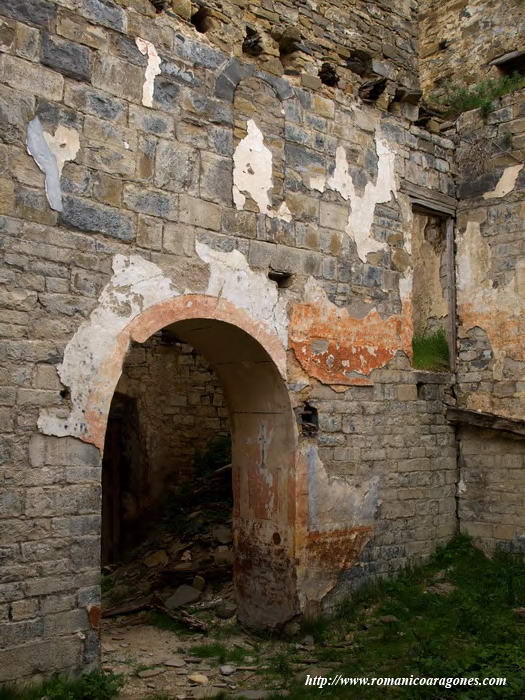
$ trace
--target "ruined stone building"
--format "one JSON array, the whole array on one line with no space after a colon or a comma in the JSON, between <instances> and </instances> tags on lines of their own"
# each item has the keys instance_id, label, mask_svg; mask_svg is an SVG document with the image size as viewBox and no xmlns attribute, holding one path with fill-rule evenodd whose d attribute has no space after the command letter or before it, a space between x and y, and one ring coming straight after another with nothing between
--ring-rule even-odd
<instances>
[{"instance_id":1,"label":"ruined stone building","mask_svg":"<svg viewBox=\"0 0 525 700\"><path fill-rule=\"evenodd\" d=\"M192 479L195 451L214 435L232 435L235 572L239 620L247 625L276 627L301 614L314 614L372 577L386 575L431 552L460 529L486 548L523 546L525 522L525 89L512 91L495 102L487 115L476 109L445 121L428 106L432 95L463 79L472 83L523 69L524 7L522 0L398 0L204 0L11 0L0 5L0 157L1 303L0 681L98 666L101 534L106 527L102 555L110 560L122 544L123 517L144 524L172 481ZM450 372L414 369L411 339L441 330L449 337Z\"/></svg>"}]
</instances>

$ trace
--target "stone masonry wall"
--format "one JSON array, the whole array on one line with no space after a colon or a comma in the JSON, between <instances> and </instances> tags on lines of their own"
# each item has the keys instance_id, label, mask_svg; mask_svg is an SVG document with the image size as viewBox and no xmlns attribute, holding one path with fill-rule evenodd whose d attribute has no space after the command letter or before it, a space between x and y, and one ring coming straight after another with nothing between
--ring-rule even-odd
<instances>
[{"instance_id":1,"label":"stone masonry wall","mask_svg":"<svg viewBox=\"0 0 525 700\"><path fill-rule=\"evenodd\" d=\"M410 368L412 325L411 192L416 188L449 200L456 194L450 163L453 142L415 126L408 118L385 111L386 103L366 104L342 82L334 88L290 71L280 78L269 61L240 55L237 42L221 46L172 13L153 14L147 2L125 10L109 0L85 0L79 3L18 0L2 7L0 76L0 229L2 233L0 384L3 485L0 527L2 567L0 586L0 681L98 665L100 514L100 458L113 378L121 372L107 348L124 353L131 326L151 309L199 297L216 308L235 308L234 318L273 342L292 405L299 415L309 401L318 407L319 433L298 436L298 455L305 456L308 541L356 541L354 549L323 551L312 596L317 599L334 588L343 569L348 569L336 595L368 575L390 571L446 540L454 530L455 447L453 429L445 423L441 398L447 384ZM377 2L362 16L354 6L337 11L327 2L321 27L352 47L383 33L409 55L413 36L412 3L401 3L393 13ZM413 74L414 59L398 59Z\"/></svg>"},{"instance_id":2,"label":"stone masonry wall","mask_svg":"<svg viewBox=\"0 0 525 700\"><path fill-rule=\"evenodd\" d=\"M147 467L147 497L145 507L162 497L168 485L174 486L191 478L194 474L194 461L198 453L204 452L209 441L218 434L228 434L229 430L227 410L220 382L207 362L189 345L171 340L167 334L163 337L154 336L145 343L133 345L126 359L121 379L115 391L136 399L144 463Z\"/></svg>"},{"instance_id":3,"label":"stone masonry wall","mask_svg":"<svg viewBox=\"0 0 525 700\"><path fill-rule=\"evenodd\" d=\"M424 0L420 4L420 69L421 85L425 95L439 94L456 84L473 84L488 77L497 78L500 74L499 69L488 65L492 60L512 52L522 50L525 31L523 16L524 8L522 0L513 0L503 3L498 0Z\"/></svg>"},{"instance_id":4,"label":"stone masonry wall","mask_svg":"<svg viewBox=\"0 0 525 700\"><path fill-rule=\"evenodd\" d=\"M457 120L459 185L459 201L456 237L457 257L458 360L456 393L459 407L519 421L525 420L524 298L525 293L525 90L520 90L501 98L485 120L478 111L465 113ZM498 546L522 549L524 495L522 479L525 445L523 437L495 430L485 430L466 425L459 428L460 461L459 516L462 530L469 533L488 550Z\"/></svg>"},{"instance_id":5,"label":"stone masonry wall","mask_svg":"<svg viewBox=\"0 0 525 700\"><path fill-rule=\"evenodd\" d=\"M501 431L485 430L464 426L459 430L461 478L458 489L458 513L462 531L472 536L476 542L489 551L493 551L496 547L507 550L523 552L525 540L525 520L524 516L525 492L524 470L525 462L525 442L522 438Z\"/></svg>"},{"instance_id":6,"label":"stone masonry wall","mask_svg":"<svg viewBox=\"0 0 525 700\"><path fill-rule=\"evenodd\" d=\"M523 328L525 285L525 90L503 97L485 121L478 111L465 113L456 121L459 141L457 156L460 172L457 240L457 285L459 355L457 376L459 404L464 407L518 419L525 418L525 341Z\"/></svg>"}]
</instances>

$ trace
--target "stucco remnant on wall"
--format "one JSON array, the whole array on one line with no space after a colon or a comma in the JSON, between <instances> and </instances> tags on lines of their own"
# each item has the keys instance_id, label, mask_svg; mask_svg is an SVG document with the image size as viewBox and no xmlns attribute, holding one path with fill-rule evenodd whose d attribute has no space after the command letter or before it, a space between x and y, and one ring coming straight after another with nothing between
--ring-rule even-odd
<instances>
[{"instance_id":1,"label":"stucco remnant on wall","mask_svg":"<svg viewBox=\"0 0 525 700\"><path fill-rule=\"evenodd\" d=\"M147 107L153 107L154 82L155 77L161 73L160 65L161 60L154 45L150 42L137 36L135 40L138 49L142 54L147 56L148 61L145 73L145 77L143 87L142 104Z\"/></svg>"},{"instance_id":2,"label":"stucco remnant on wall","mask_svg":"<svg viewBox=\"0 0 525 700\"><path fill-rule=\"evenodd\" d=\"M247 134L237 145L233 158L234 163L233 172L233 199L237 209L243 209L246 201L247 193L258 206L260 212L272 216L271 207L270 192L273 186L272 173L272 154L270 150L264 143L264 137L254 120L249 119L247 123Z\"/></svg>"},{"instance_id":3,"label":"stucco remnant on wall","mask_svg":"<svg viewBox=\"0 0 525 700\"><path fill-rule=\"evenodd\" d=\"M519 175L525 164L518 164L505 168L494 190L483 194L483 199L490 199L503 197L510 193L514 188Z\"/></svg>"},{"instance_id":4,"label":"stucco remnant on wall","mask_svg":"<svg viewBox=\"0 0 525 700\"><path fill-rule=\"evenodd\" d=\"M137 255L126 256L116 255L113 260L113 276L100 295L98 304L87 321L82 324L66 347L63 359L58 371L62 383L70 389L71 409L69 413L42 408L38 424L42 432L50 435L84 437L90 433L86 423L86 412L93 388L100 379L103 365L108 362L108 356L118 345L121 334L131 322L151 307L183 295L203 294L217 301L224 299L252 319L254 331L272 335L285 348L287 343L287 328L286 299L280 296L275 284L259 271L252 271L242 253L236 250L227 253L215 250L199 242L196 249L200 258L209 265L209 277L206 289L181 289L156 265ZM285 376L284 358L274 358L282 375ZM112 394L114 387L109 387L108 395Z\"/></svg>"},{"instance_id":5,"label":"stucco remnant on wall","mask_svg":"<svg viewBox=\"0 0 525 700\"><path fill-rule=\"evenodd\" d=\"M383 319L374 307L362 318L353 318L347 309L336 306L327 297L323 288L311 277L305 286L305 302L293 306L290 324L290 341L299 362L308 374L327 384L339 385L371 385L371 370L385 366L401 349L411 358L412 350L412 306L409 295L410 285L407 281L402 290L402 313Z\"/></svg>"},{"instance_id":6,"label":"stucco remnant on wall","mask_svg":"<svg viewBox=\"0 0 525 700\"><path fill-rule=\"evenodd\" d=\"M378 493L379 487L379 475L374 475L369 478L361 478L358 483L350 483L340 477L330 477L327 472L318 454L317 446L311 445L308 452L308 495L309 501L308 514L309 518L308 523L310 533L336 530L343 527L366 526L373 525L380 502Z\"/></svg>"},{"instance_id":7,"label":"stucco remnant on wall","mask_svg":"<svg viewBox=\"0 0 525 700\"><path fill-rule=\"evenodd\" d=\"M28 123L27 134L27 150L39 168L45 175L45 191L50 207L56 211L62 211L62 196L60 178L65 162L75 159L80 147L79 133L74 129L60 124L53 135L44 131L40 120L37 116Z\"/></svg>"},{"instance_id":8,"label":"stucco remnant on wall","mask_svg":"<svg viewBox=\"0 0 525 700\"><path fill-rule=\"evenodd\" d=\"M346 231L355 241L359 258L364 262L367 257L368 253L386 249L387 244L372 237L371 232L376 205L382 203L390 201L392 194L397 195L395 175L395 154L390 148L388 142L379 136L376 129L375 146L378 159L378 169L376 181L367 183L361 196L357 191L349 169L346 152L343 146L337 146L335 169L326 184L329 188L340 193L343 198L349 202L351 208L348 219Z\"/></svg>"},{"instance_id":9,"label":"stucco remnant on wall","mask_svg":"<svg viewBox=\"0 0 525 700\"><path fill-rule=\"evenodd\" d=\"M506 357L518 361L525 362L525 332L523 328L523 319L525 315L525 261L520 259L511 280L505 285L493 286L491 276L491 249L482 234L480 221L469 220L464 231L458 235L457 256L457 287L458 311L461 324L464 330L479 327L485 331L490 341L494 357L493 368L494 379L501 381L504 377L504 363ZM490 396L478 392L468 397L468 408L491 411Z\"/></svg>"}]
</instances>

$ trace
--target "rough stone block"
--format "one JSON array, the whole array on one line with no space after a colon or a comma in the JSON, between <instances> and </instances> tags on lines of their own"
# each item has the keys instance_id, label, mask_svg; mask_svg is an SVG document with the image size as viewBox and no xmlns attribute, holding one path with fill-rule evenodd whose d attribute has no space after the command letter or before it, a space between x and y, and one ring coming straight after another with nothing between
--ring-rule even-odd
<instances>
[{"instance_id":1,"label":"rough stone block","mask_svg":"<svg viewBox=\"0 0 525 700\"><path fill-rule=\"evenodd\" d=\"M36 617L39 611L39 603L38 599L22 599L24 600L14 601L11 605L11 617L13 621L18 621L25 620Z\"/></svg>"},{"instance_id":2,"label":"rough stone block","mask_svg":"<svg viewBox=\"0 0 525 700\"><path fill-rule=\"evenodd\" d=\"M85 44L96 49L102 49L106 47L107 43L107 33L102 27L94 25L85 21L76 15L61 13L57 19L56 28L57 33L66 38L79 43Z\"/></svg>"},{"instance_id":3,"label":"rough stone block","mask_svg":"<svg viewBox=\"0 0 525 700\"><path fill-rule=\"evenodd\" d=\"M184 223L217 231L220 230L221 216L221 209L218 205L214 204L190 197L186 195L181 195L180 200L180 220Z\"/></svg>"},{"instance_id":4,"label":"rough stone block","mask_svg":"<svg viewBox=\"0 0 525 700\"><path fill-rule=\"evenodd\" d=\"M61 223L66 226L90 232L97 232L126 241L135 239L135 230L133 217L116 208L100 205L69 195L63 198L63 204L64 208L61 214Z\"/></svg>"},{"instance_id":5,"label":"rough stone block","mask_svg":"<svg viewBox=\"0 0 525 700\"><path fill-rule=\"evenodd\" d=\"M157 146L155 164L155 185L175 192L183 192L190 195L198 195L199 171L199 152L190 146L172 141L160 140Z\"/></svg>"},{"instance_id":6,"label":"rough stone block","mask_svg":"<svg viewBox=\"0 0 525 700\"><path fill-rule=\"evenodd\" d=\"M104 91L121 98L138 103L142 103L143 84L145 79L143 68L126 62L111 55L104 54L97 59L94 67L92 81L94 86Z\"/></svg>"},{"instance_id":7,"label":"rough stone block","mask_svg":"<svg viewBox=\"0 0 525 700\"><path fill-rule=\"evenodd\" d=\"M67 85L65 90L64 99L65 104L83 112L95 115L101 119L122 123L126 122L127 116L127 107L126 103L109 96L102 91L93 89L82 85Z\"/></svg>"},{"instance_id":8,"label":"rough stone block","mask_svg":"<svg viewBox=\"0 0 525 700\"><path fill-rule=\"evenodd\" d=\"M165 252L180 255L192 256L195 251L195 235L192 227L181 224L174 224L168 223L164 225L163 242L163 248Z\"/></svg>"},{"instance_id":9,"label":"rough stone block","mask_svg":"<svg viewBox=\"0 0 525 700\"><path fill-rule=\"evenodd\" d=\"M80 11L87 19L91 20L94 24L98 24L120 32L125 32L127 28L127 22L126 15L122 8L110 0L82 0L80 6Z\"/></svg>"},{"instance_id":10,"label":"rough stone block","mask_svg":"<svg viewBox=\"0 0 525 700\"><path fill-rule=\"evenodd\" d=\"M33 95L39 95L48 99L59 101L62 99L64 80L63 76L30 62L20 58L3 54L0 58L0 72L3 72L5 82L10 86L18 90L26 91Z\"/></svg>"},{"instance_id":11,"label":"rough stone block","mask_svg":"<svg viewBox=\"0 0 525 700\"><path fill-rule=\"evenodd\" d=\"M18 23L16 30L16 38L15 51L18 56L33 61L37 60L40 53L40 33L38 29L28 26L24 24Z\"/></svg>"},{"instance_id":12,"label":"rough stone block","mask_svg":"<svg viewBox=\"0 0 525 700\"><path fill-rule=\"evenodd\" d=\"M230 207L232 206L232 166L231 159L225 158L208 153L201 153L201 160L200 185L200 195L205 199Z\"/></svg>"},{"instance_id":13,"label":"rough stone block","mask_svg":"<svg viewBox=\"0 0 525 700\"><path fill-rule=\"evenodd\" d=\"M129 120L130 126L142 131L160 136L172 136L174 129L174 120L172 116L160 113L158 110L153 111L136 105L130 105L129 112Z\"/></svg>"},{"instance_id":14,"label":"rough stone block","mask_svg":"<svg viewBox=\"0 0 525 700\"><path fill-rule=\"evenodd\" d=\"M56 71L74 79L89 82L91 75L91 51L86 47L45 33L43 37L42 54L42 63Z\"/></svg>"},{"instance_id":15,"label":"rough stone block","mask_svg":"<svg viewBox=\"0 0 525 700\"><path fill-rule=\"evenodd\" d=\"M54 19L56 12L56 8L55 4L44 0L8 0L10 1L2 4L2 14L29 24L33 24L44 27L49 27Z\"/></svg>"},{"instance_id":16,"label":"rough stone block","mask_svg":"<svg viewBox=\"0 0 525 700\"><path fill-rule=\"evenodd\" d=\"M320 207L320 224L324 227L341 231L344 231L348 220L348 208L331 202L321 202Z\"/></svg>"},{"instance_id":17,"label":"rough stone block","mask_svg":"<svg viewBox=\"0 0 525 700\"><path fill-rule=\"evenodd\" d=\"M124 191L123 200L126 206L134 211L156 217L165 218L171 220L177 220L177 209L178 199L177 195L166 193L160 190L152 190L130 184L125 186Z\"/></svg>"},{"instance_id":18,"label":"rough stone block","mask_svg":"<svg viewBox=\"0 0 525 700\"><path fill-rule=\"evenodd\" d=\"M82 642L78 635L73 635L65 638L43 641L32 640L26 645L11 649L0 651L0 681L9 681L24 678L30 679L40 673L48 673L53 670L79 668L81 658Z\"/></svg>"},{"instance_id":19,"label":"rough stone block","mask_svg":"<svg viewBox=\"0 0 525 700\"><path fill-rule=\"evenodd\" d=\"M137 236L137 245L144 248L154 250L161 250L162 246L163 224L161 219L147 216L139 216Z\"/></svg>"}]
</instances>

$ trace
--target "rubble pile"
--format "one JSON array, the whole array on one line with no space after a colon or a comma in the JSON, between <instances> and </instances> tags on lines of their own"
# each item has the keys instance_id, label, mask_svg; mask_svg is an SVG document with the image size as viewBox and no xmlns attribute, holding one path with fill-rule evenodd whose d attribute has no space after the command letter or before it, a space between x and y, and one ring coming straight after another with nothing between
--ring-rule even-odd
<instances>
[{"instance_id":1,"label":"rubble pile","mask_svg":"<svg viewBox=\"0 0 525 700\"><path fill-rule=\"evenodd\" d=\"M206 623L199 619L199 612L211 610L218 618L229 619L235 615L232 580L233 556L231 465L226 465L205 476L197 478L168 497L164 515L147 539L122 562L103 569L103 617L113 617L155 608L197 631L206 632Z\"/></svg>"}]
</instances>

